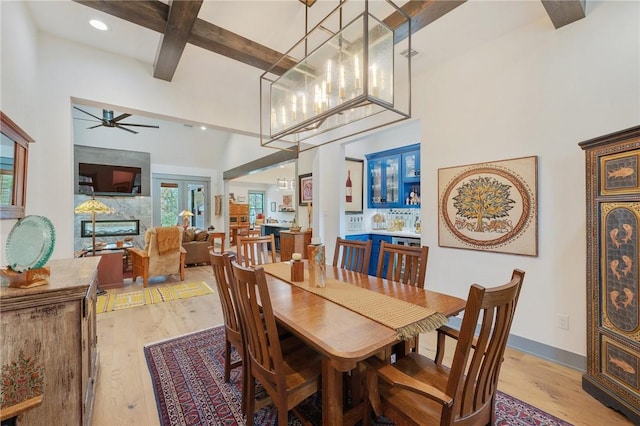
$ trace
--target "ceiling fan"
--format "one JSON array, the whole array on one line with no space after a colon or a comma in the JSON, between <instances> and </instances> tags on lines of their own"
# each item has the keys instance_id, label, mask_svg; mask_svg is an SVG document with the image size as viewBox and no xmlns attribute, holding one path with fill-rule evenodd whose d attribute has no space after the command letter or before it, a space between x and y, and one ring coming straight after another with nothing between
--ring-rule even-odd
<instances>
[{"instance_id":1,"label":"ceiling fan","mask_svg":"<svg viewBox=\"0 0 640 426\"><path fill-rule=\"evenodd\" d=\"M114 118L114 114L112 110L103 109L103 116L99 117L76 106L72 107L92 117L97 120L100 124L86 128L88 129L92 129L103 126L105 127L118 128L135 134L139 133L128 128L123 126L130 126L152 128L160 128L156 125L150 125L127 123L122 123L119 121L127 118L131 116L131 114L124 113ZM91 121L96 121L87 119L78 118L76 119Z\"/></svg>"}]
</instances>

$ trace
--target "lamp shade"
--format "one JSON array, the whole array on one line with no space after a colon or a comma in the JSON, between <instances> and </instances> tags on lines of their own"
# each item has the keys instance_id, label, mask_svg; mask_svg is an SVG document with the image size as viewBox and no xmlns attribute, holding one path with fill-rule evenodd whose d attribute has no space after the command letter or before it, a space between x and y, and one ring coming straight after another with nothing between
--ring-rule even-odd
<instances>
[{"instance_id":1,"label":"lamp shade","mask_svg":"<svg viewBox=\"0 0 640 426\"><path fill-rule=\"evenodd\" d=\"M178 215L181 217L188 216L186 217L194 216L194 215L191 211L185 210L184 210Z\"/></svg>"},{"instance_id":2,"label":"lamp shade","mask_svg":"<svg viewBox=\"0 0 640 426\"><path fill-rule=\"evenodd\" d=\"M74 212L77 214L87 214L96 213L105 214L109 214L113 213L113 210L98 200L92 199L82 203L75 208Z\"/></svg>"}]
</instances>

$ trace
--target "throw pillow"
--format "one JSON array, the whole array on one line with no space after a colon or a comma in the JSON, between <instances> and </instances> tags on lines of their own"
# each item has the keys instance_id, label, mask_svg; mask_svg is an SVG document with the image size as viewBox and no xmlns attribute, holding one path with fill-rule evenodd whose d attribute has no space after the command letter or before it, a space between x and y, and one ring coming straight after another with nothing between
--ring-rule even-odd
<instances>
[{"instance_id":1,"label":"throw pillow","mask_svg":"<svg viewBox=\"0 0 640 426\"><path fill-rule=\"evenodd\" d=\"M193 241L195 237L195 229L193 228L187 228L184 232L182 242L185 243Z\"/></svg>"},{"instance_id":2,"label":"throw pillow","mask_svg":"<svg viewBox=\"0 0 640 426\"><path fill-rule=\"evenodd\" d=\"M209 236L208 232L204 230L200 230L200 229L196 231L195 236L195 241L207 241Z\"/></svg>"}]
</instances>

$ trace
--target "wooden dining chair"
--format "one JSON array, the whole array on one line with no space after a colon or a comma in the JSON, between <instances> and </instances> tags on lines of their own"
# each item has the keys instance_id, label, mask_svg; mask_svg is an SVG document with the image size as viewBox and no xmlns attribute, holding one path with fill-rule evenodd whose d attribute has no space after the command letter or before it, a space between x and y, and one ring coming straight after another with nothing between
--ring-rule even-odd
<instances>
[{"instance_id":1,"label":"wooden dining chair","mask_svg":"<svg viewBox=\"0 0 640 426\"><path fill-rule=\"evenodd\" d=\"M275 263L276 261L275 240L273 234L257 237L240 237L238 244L238 251L241 261L239 262L245 266L250 266L261 265L267 263Z\"/></svg>"},{"instance_id":2,"label":"wooden dining chair","mask_svg":"<svg viewBox=\"0 0 640 426\"><path fill-rule=\"evenodd\" d=\"M424 288L429 247L425 246L418 247L393 244L382 241L378 260L376 276L409 285ZM419 335L409 340L400 342L393 347L389 354L395 358L400 357L409 352L418 351L419 345Z\"/></svg>"},{"instance_id":3,"label":"wooden dining chair","mask_svg":"<svg viewBox=\"0 0 640 426\"><path fill-rule=\"evenodd\" d=\"M438 350L435 361L413 352L392 365L373 358L367 361L365 394L376 416L382 414L398 425L495 425L495 398L500 370L506 345L525 273L515 268L509 282L504 285L487 289L475 284L470 289L460 331L444 327L439 331ZM451 368L446 368L442 363L445 335L457 340ZM365 411L364 424L371 424L371 413L368 407ZM473 334L481 317L480 329L476 338Z\"/></svg>"},{"instance_id":4,"label":"wooden dining chair","mask_svg":"<svg viewBox=\"0 0 640 426\"><path fill-rule=\"evenodd\" d=\"M425 246L417 247L393 244L382 241L378 259L376 276L402 283L424 288L429 247Z\"/></svg>"},{"instance_id":5,"label":"wooden dining chair","mask_svg":"<svg viewBox=\"0 0 640 426\"><path fill-rule=\"evenodd\" d=\"M225 232L213 232L211 233L210 234L210 240L212 245L209 248L209 250L214 249L212 250L217 251L220 253L224 253L225 251L225 242L226 236ZM219 248L217 245L219 242Z\"/></svg>"},{"instance_id":6,"label":"wooden dining chair","mask_svg":"<svg viewBox=\"0 0 640 426\"><path fill-rule=\"evenodd\" d=\"M224 378L225 382L229 382L231 370L240 366L243 366L243 379L246 383L247 377L246 365L243 361L246 357L244 350L244 346L237 306L234 303L232 294L233 276L233 272L231 266L231 261L235 259L235 255L231 253L218 253L210 249L210 260L222 308L225 330L225 351ZM247 400L246 393L247 386L243 382L242 389L242 408L245 409ZM232 353L231 349L232 345L240 356L240 360L232 363L231 358Z\"/></svg>"},{"instance_id":7,"label":"wooden dining chair","mask_svg":"<svg viewBox=\"0 0 640 426\"><path fill-rule=\"evenodd\" d=\"M321 356L299 340L295 338L295 344L289 344L285 349L279 337L269 295L265 274L263 268L244 267L233 261L232 266L235 282L232 289L245 337L249 380L245 381L247 390L247 407L245 412L247 425L252 426L256 407L255 394L255 384L258 380L277 408L279 426L286 426L288 422L288 411L319 390L319 379L321 375Z\"/></svg>"},{"instance_id":8,"label":"wooden dining chair","mask_svg":"<svg viewBox=\"0 0 640 426\"><path fill-rule=\"evenodd\" d=\"M337 266L344 269L367 274L369 266L372 246L372 240L363 241L347 240L337 236L334 253L333 266Z\"/></svg>"}]
</instances>

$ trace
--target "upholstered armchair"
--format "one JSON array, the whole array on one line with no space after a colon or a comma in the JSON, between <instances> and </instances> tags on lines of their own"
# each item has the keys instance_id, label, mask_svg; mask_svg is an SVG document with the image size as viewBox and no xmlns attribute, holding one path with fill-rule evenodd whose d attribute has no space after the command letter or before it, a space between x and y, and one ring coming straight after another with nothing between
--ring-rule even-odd
<instances>
[{"instance_id":1,"label":"upholstered armchair","mask_svg":"<svg viewBox=\"0 0 640 426\"><path fill-rule=\"evenodd\" d=\"M184 267L185 263L186 251L182 246L182 241L183 227L179 226L174 226L170 227L163 227L149 228L145 234L145 249L133 248L128 249L131 257L134 281L139 277L143 278L144 287L148 287L148 278L156 276L166 276L180 273L180 280L183 281L185 277Z\"/></svg>"}]
</instances>

